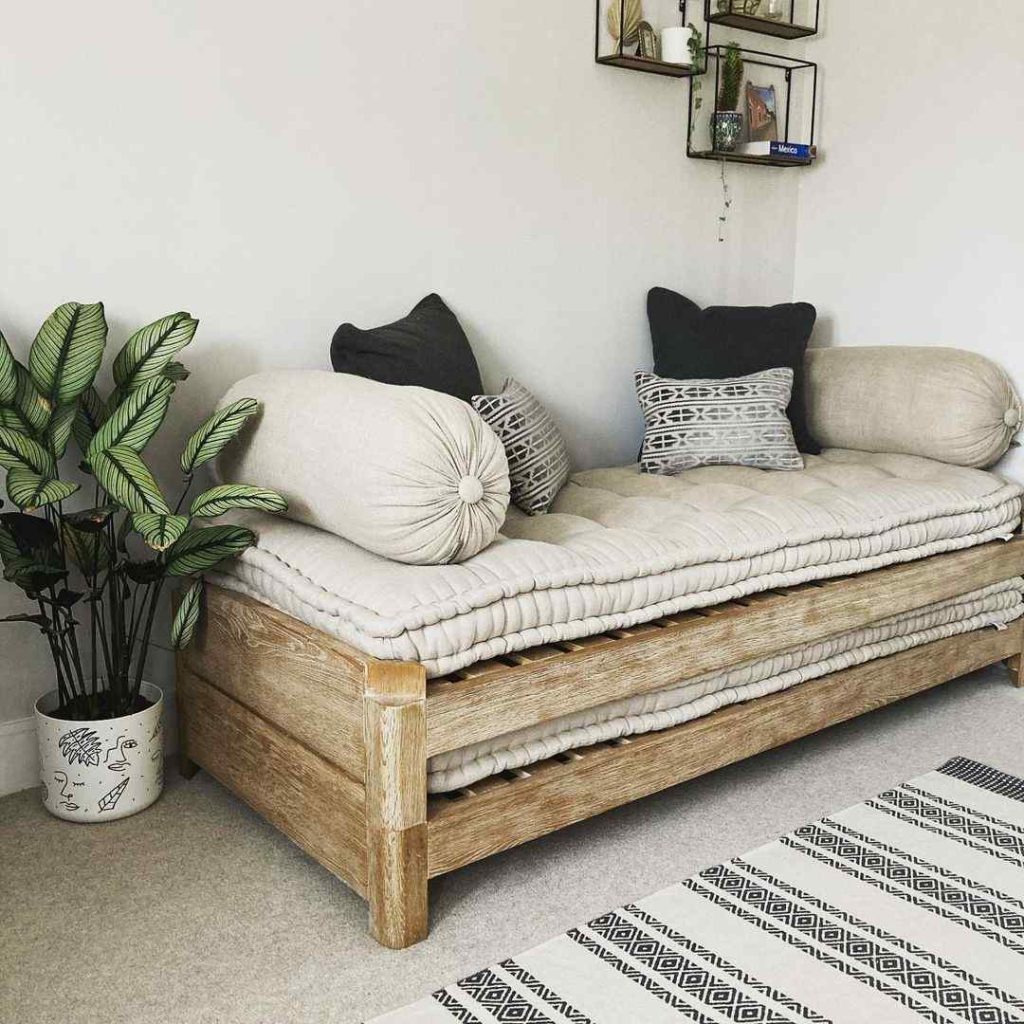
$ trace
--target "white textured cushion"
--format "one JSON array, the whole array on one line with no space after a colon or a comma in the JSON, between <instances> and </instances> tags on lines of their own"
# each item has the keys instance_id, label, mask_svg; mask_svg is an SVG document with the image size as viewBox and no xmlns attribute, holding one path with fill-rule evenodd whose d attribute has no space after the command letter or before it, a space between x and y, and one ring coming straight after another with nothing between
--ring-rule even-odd
<instances>
[{"instance_id":1,"label":"white textured cushion","mask_svg":"<svg viewBox=\"0 0 1024 1024\"><path fill-rule=\"evenodd\" d=\"M984 467L994 464L1005 452L1021 425L1021 403L1007 374L992 361L976 353L941 347L866 346L807 350L805 365L809 428L817 441L827 447L918 455L961 466Z\"/></svg>"},{"instance_id":2,"label":"white textured cushion","mask_svg":"<svg viewBox=\"0 0 1024 1024\"><path fill-rule=\"evenodd\" d=\"M289 517L347 539L372 552L398 562L427 565L462 561L492 543L502 524L509 499L509 481L505 453L496 435L468 405L453 397L423 388L386 385L357 376L321 371L271 371L250 376L234 385L222 399L222 405L246 396L262 402L261 417L219 458L218 473L227 480L241 479L279 491L289 500Z\"/></svg>"},{"instance_id":3,"label":"white textured cushion","mask_svg":"<svg viewBox=\"0 0 1024 1024\"><path fill-rule=\"evenodd\" d=\"M784 367L732 378L679 380L637 370L635 374L636 395L646 423L639 465L644 473L671 474L701 466L720 465L756 466L763 469L798 470L804 467L786 411L790 401L794 377L792 368Z\"/></svg>"},{"instance_id":4,"label":"white textured cushion","mask_svg":"<svg viewBox=\"0 0 1024 1024\"><path fill-rule=\"evenodd\" d=\"M708 466L672 476L640 474L636 466L580 472L562 489L549 515L529 517L511 508L499 538L485 550L458 565L411 567L378 557L328 533L263 515L252 516L259 544L228 565L219 582L279 608L379 658L421 661L434 676L531 646L629 626L667 614L732 599L760 590L853 573L1010 536L1020 523L1022 488L987 472L947 465L916 457L831 450L807 458L804 471L778 472L745 467Z\"/></svg>"},{"instance_id":5,"label":"white textured cushion","mask_svg":"<svg viewBox=\"0 0 1024 1024\"><path fill-rule=\"evenodd\" d=\"M504 446L509 466L512 500L523 511L531 515L546 513L571 472L567 448L556 423L548 411L531 392L512 378L506 378L501 393L494 395L477 395L472 398L472 405L497 434Z\"/></svg>"}]
</instances>

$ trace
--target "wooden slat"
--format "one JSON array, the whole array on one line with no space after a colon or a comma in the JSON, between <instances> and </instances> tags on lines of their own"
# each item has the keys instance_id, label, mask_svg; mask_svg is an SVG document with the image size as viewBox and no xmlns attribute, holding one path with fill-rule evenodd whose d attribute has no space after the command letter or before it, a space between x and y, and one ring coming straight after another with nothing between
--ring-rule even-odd
<instances>
[{"instance_id":1,"label":"wooden slat","mask_svg":"<svg viewBox=\"0 0 1024 1024\"><path fill-rule=\"evenodd\" d=\"M364 787L343 772L182 666L177 679L178 700L188 707L185 737L189 756L324 866L362 895L365 891L366 826L364 808Z\"/></svg>"},{"instance_id":2,"label":"wooden slat","mask_svg":"<svg viewBox=\"0 0 1024 1024\"><path fill-rule=\"evenodd\" d=\"M581 649L541 663L496 671L485 678L464 680L431 693L427 702L427 754L432 756L609 701L661 689L686 679L773 654L788 647L805 644L992 584L1024 573L1024 539L1020 537L861 574L831 586L812 586L746 607L733 603L716 612L642 635L579 645Z\"/></svg>"},{"instance_id":3,"label":"wooden slat","mask_svg":"<svg viewBox=\"0 0 1024 1024\"><path fill-rule=\"evenodd\" d=\"M942 640L719 711L673 729L636 737L627 746L590 748L580 760L539 766L529 777L469 800L450 802L432 800L428 814L428 859L431 878L628 802L820 730L1019 653L1024 645L1024 623L1018 621L1005 631L985 630Z\"/></svg>"},{"instance_id":4,"label":"wooden slat","mask_svg":"<svg viewBox=\"0 0 1024 1024\"><path fill-rule=\"evenodd\" d=\"M213 586L208 586L203 621L196 642L183 654L184 665L262 717L361 780L363 772L363 691L367 662L374 661L321 632L248 597Z\"/></svg>"}]
</instances>

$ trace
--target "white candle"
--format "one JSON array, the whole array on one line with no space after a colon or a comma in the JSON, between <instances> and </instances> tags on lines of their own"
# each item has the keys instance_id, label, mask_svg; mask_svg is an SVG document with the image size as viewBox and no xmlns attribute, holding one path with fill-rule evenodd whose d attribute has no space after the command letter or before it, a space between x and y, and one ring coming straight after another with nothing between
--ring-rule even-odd
<instances>
[{"instance_id":1,"label":"white candle","mask_svg":"<svg viewBox=\"0 0 1024 1024\"><path fill-rule=\"evenodd\" d=\"M690 64L693 59L688 46L692 31L689 27L679 26L670 26L661 30L661 58L663 62L678 64Z\"/></svg>"}]
</instances>

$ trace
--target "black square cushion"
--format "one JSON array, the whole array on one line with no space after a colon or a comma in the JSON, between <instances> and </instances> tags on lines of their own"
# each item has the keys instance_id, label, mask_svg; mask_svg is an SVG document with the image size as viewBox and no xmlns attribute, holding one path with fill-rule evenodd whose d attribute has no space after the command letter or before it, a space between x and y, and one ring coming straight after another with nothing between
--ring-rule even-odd
<instances>
[{"instance_id":1,"label":"black square cushion","mask_svg":"<svg viewBox=\"0 0 1024 1024\"><path fill-rule=\"evenodd\" d=\"M742 307L714 306L703 309L682 294L656 286L648 292L648 313L654 356L654 373L660 376L686 380L693 379L738 377L774 368L789 367L795 372L792 397L787 410L798 449L806 454L817 454L822 450L810 434L806 420L804 381L804 355L816 318L816 308L808 303L789 303L766 307Z\"/></svg>"},{"instance_id":2,"label":"black square cushion","mask_svg":"<svg viewBox=\"0 0 1024 1024\"><path fill-rule=\"evenodd\" d=\"M482 393L483 387L477 363L466 336L456 316L437 294L431 294L420 301L407 316L391 324L364 330L346 322L337 328L331 343L331 360L334 371L357 375L388 384L418 386L449 394L468 402L474 395Z\"/></svg>"}]
</instances>

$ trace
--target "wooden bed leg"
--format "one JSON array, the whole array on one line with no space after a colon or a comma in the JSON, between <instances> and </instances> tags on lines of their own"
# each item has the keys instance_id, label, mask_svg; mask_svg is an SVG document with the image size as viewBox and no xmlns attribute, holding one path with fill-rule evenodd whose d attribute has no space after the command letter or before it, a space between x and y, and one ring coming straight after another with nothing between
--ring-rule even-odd
<instances>
[{"instance_id":1,"label":"wooden bed leg","mask_svg":"<svg viewBox=\"0 0 1024 1024\"><path fill-rule=\"evenodd\" d=\"M188 699L187 686L187 678L188 674L185 670L182 653L178 652L176 656L176 702L178 729L179 774L187 780L192 778L200 771L200 766L189 758L188 753L186 720Z\"/></svg>"},{"instance_id":2,"label":"wooden bed leg","mask_svg":"<svg viewBox=\"0 0 1024 1024\"><path fill-rule=\"evenodd\" d=\"M1021 654L1017 654L1008 659L1006 663L1010 672L1011 680L1016 687L1024 687L1024 659Z\"/></svg>"},{"instance_id":3,"label":"wooden bed leg","mask_svg":"<svg viewBox=\"0 0 1024 1024\"><path fill-rule=\"evenodd\" d=\"M364 730L366 758L367 893L371 933L378 942L390 948L402 949L426 938L428 933L426 787L425 671L419 663L379 662L368 665L364 705Z\"/></svg>"}]
</instances>

